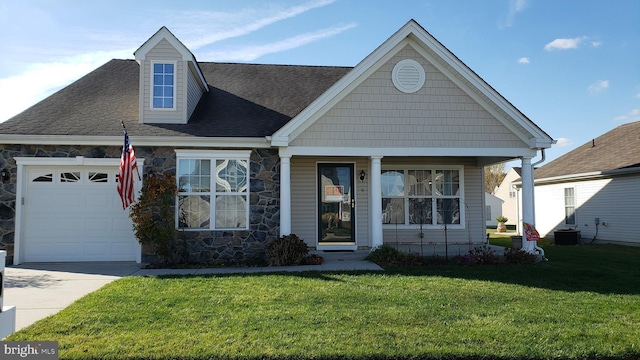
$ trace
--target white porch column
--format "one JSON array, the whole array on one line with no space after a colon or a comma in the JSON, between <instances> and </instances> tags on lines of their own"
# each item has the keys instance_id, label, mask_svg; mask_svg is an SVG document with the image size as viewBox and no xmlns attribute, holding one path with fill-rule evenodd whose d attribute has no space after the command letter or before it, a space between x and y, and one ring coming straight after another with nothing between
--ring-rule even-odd
<instances>
[{"instance_id":1,"label":"white porch column","mask_svg":"<svg viewBox=\"0 0 640 360\"><path fill-rule=\"evenodd\" d=\"M371 240L371 244L372 248L380 247L383 243L382 218L382 202L381 179L381 162L382 156L371 156L371 172L370 176L371 182L371 190L370 194L371 208L370 216Z\"/></svg>"},{"instance_id":2,"label":"white porch column","mask_svg":"<svg viewBox=\"0 0 640 360\"><path fill-rule=\"evenodd\" d=\"M280 155L280 236L291 235L291 186L290 163L291 155Z\"/></svg>"},{"instance_id":3,"label":"white porch column","mask_svg":"<svg viewBox=\"0 0 640 360\"><path fill-rule=\"evenodd\" d=\"M531 157L523 157L521 160L522 168L521 172L522 180L522 221L531 224L535 224L534 203L534 179L533 168L531 164ZM535 241L530 241L526 240L526 235L524 232L524 227L521 226L522 229L523 243L522 249L529 252L534 252Z\"/></svg>"}]
</instances>

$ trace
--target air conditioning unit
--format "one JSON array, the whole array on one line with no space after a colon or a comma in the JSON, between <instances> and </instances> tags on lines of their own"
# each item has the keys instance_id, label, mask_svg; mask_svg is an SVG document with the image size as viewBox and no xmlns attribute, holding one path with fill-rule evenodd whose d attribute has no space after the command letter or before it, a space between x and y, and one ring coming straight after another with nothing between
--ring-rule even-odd
<instances>
[{"instance_id":1,"label":"air conditioning unit","mask_svg":"<svg viewBox=\"0 0 640 360\"><path fill-rule=\"evenodd\" d=\"M559 230L554 232L554 239L556 245L579 245L581 237L581 232L576 230L568 229L566 230Z\"/></svg>"}]
</instances>

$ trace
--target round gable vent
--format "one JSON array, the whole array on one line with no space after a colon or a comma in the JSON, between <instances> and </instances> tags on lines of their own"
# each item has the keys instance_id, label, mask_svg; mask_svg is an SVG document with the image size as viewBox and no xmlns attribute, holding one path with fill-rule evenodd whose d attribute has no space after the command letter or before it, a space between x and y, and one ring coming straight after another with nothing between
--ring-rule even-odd
<instances>
[{"instance_id":1,"label":"round gable vent","mask_svg":"<svg viewBox=\"0 0 640 360\"><path fill-rule=\"evenodd\" d=\"M395 87L399 90L405 93L413 93L421 89L425 81L425 73L424 69L416 60L406 59L397 63L392 70L392 80Z\"/></svg>"}]
</instances>

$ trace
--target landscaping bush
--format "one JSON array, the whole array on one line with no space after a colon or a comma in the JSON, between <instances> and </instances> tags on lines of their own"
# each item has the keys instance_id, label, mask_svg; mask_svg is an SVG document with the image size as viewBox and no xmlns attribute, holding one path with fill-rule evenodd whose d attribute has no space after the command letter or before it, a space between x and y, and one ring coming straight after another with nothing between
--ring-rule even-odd
<instances>
[{"instance_id":1,"label":"landscaping bush","mask_svg":"<svg viewBox=\"0 0 640 360\"><path fill-rule=\"evenodd\" d=\"M537 255L528 252L521 249L516 249L508 248L505 250L504 257L505 263L510 264L525 264L529 265L537 262Z\"/></svg>"},{"instance_id":2,"label":"landscaping bush","mask_svg":"<svg viewBox=\"0 0 640 360\"><path fill-rule=\"evenodd\" d=\"M366 259L367 260L375 263L381 265L405 265L405 261L407 256L406 254L400 251L391 245L383 244L370 252Z\"/></svg>"},{"instance_id":3,"label":"landscaping bush","mask_svg":"<svg viewBox=\"0 0 640 360\"><path fill-rule=\"evenodd\" d=\"M465 255L461 255L457 256L452 259L453 263L457 265L486 265L497 264L501 262L501 259L493 250L486 246L480 246L472 249Z\"/></svg>"},{"instance_id":4,"label":"landscaping bush","mask_svg":"<svg viewBox=\"0 0 640 360\"><path fill-rule=\"evenodd\" d=\"M307 255L309 251L306 243L295 234L292 234L283 236L273 241L267 248L267 256L271 266L287 266L300 264L303 258Z\"/></svg>"},{"instance_id":5,"label":"landscaping bush","mask_svg":"<svg viewBox=\"0 0 640 360\"><path fill-rule=\"evenodd\" d=\"M177 230L175 226L174 207L175 197L178 191L175 178L172 174L167 173L146 178L142 188L141 193L136 203L132 205L130 214L133 224L134 233L137 239L140 244L150 246L156 255L160 256L164 261L170 263L174 262L176 256L175 245L175 239L177 234Z\"/></svg>"},{"instance_id":6,"label":"landscaping bush","mask_svg":"<svg viewBox=\"0 0 640 360\"><path fill-rule=\"evenodd\" d=\"M509 264L519 264L528 265L535 264L538 259L536 254L532 254L518 249L506 249L504 257L496 254L494 250L487 246L480 246L472 248L467 254L462 255L458 255L448 259L440 255L422 256L416 253L405 253L390 245L383 245L373 250L365 259L381 266L439 266L446 265L471 266L486 265Z\"/></svg>"},{"instance_id":7,"label":"landscaping bush","mask_svg":"<svg viewBox=\"0 0 640 360\"><path fill-rule=\"evenodd\" d=\"M320 265L322 264L324 260L322 256L315 254L309 254L302 259L301 264L304 265Z\"/></svg>"}]
</instances>

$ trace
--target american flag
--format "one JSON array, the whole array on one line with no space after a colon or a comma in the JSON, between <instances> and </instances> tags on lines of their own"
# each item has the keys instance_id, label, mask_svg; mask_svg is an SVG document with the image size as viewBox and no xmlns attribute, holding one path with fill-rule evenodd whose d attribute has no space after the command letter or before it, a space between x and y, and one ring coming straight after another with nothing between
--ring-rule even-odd
<instances>
[{"instance_id":1,"label":"american flag","mask_svg":"<svg viewBox=\"0 0 640 360\"><path fill-rule=\"evenodd\" d=\"M133 174L134 169L137 170L137 165L133 147L130 143L128 135L125 129L124 134L124 144L121 157L117 189L118 192L122 201L123 209L126 209L134 201L133 190L134 187Z\"/></svg>"}]
</instances>

